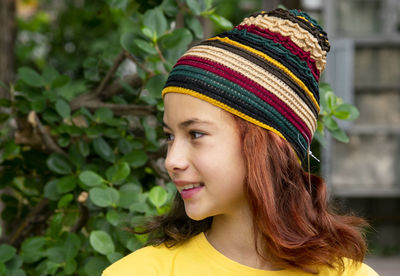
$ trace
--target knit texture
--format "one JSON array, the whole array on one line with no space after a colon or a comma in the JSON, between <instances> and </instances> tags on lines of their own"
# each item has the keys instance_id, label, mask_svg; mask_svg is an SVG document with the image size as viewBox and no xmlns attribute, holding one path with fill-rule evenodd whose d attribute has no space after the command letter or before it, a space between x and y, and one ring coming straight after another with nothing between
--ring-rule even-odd
<instances>
[{"instance_id":1,"label":"knit texture","mask_svg":"<svg viewBox=\"0 0 400 276\"><path fill-rule=\"evenodd\" d=\"M301 161L305 159L314 133L316 129L319 110L319 91L318 82L326 63L326 55L330 48L326 32L307 14L298 10L277 9L272 11L254 14L244 19L242 23L230 30L202 42L188 50L177 62L170 74L162 93L163 97L167 93L181 93L193 96L206 101L246 120L275 133L290 143Z\"/></svg>"}]
</instances>

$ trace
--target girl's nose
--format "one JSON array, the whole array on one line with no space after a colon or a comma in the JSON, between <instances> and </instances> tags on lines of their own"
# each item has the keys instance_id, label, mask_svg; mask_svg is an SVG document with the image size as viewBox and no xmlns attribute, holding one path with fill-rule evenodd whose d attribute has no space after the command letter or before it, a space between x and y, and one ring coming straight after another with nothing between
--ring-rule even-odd
<instances>
[{"instance_id":1,"label":"girl's nose","mask_svg":"<svg viewBox=\"0 0 400 276\"><path fill-rule=\"evenodd\" d=\"M182 143L177 143L176 139L173 144L169 147L165 161L165 166L167 170L171 177L172 179L172 175L180 171L183 171L188 168L189 164L187 156L187 151Z\"/></svg>"}]
</instances>

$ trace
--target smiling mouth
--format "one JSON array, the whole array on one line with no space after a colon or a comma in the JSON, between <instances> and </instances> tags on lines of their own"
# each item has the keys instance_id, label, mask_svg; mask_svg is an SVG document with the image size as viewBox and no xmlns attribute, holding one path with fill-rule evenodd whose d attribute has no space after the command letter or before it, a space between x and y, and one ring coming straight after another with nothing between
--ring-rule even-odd
<instances>
[{"instance_id":1,"label":"smiling mouth","mask_svg":"<svg viewBox=\"0 0 400 276\"><path fill-rule=\"evenodd\" d=\"M177 186L178 191L180 192L185 191L196 188L203 187L204 185L203 183L199 183L197 184L189 184L181 186Z\"/></svg>"}]
</instances>

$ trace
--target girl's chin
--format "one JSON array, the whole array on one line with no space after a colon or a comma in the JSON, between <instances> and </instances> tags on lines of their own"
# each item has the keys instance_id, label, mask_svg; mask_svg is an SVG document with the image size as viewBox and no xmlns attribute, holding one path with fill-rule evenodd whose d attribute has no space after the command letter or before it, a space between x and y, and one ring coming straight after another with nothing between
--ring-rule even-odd
<instances>
[{"instance_id":1,"label":"girl's chin","mask_svg":"<svg viewBox=\"0 0 400 276\"><path fill-rule=\"evenodd\" d=\"M207 213L208 214L204 213L198 212L198 210L190 210L190 208L187 208L185 204L185 209L187 216L191 219L196 221L200 221L205 219L211 216L211 215Z\"/></svg>"}]
</instances>

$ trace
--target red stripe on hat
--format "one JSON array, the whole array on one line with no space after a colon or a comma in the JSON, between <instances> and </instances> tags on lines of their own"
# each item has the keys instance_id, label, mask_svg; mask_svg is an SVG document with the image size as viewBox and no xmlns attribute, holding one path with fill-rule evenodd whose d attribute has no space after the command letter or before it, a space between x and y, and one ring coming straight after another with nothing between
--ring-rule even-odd
<instances>
[{"instance_id":1,"label":"red stripe on hat","mask_svg":"<svg viewBox=\"0 0 400 276\"><path fill-rule=\"evenodd\" d=\"M263 29L258 27L254 25L240 25L235 27L236 29L241 30L245 29L249 32L263 37L267 39L271 40L282 45L293 54L297 56L301 59L306 62L312 73L317 82L319 81L319 71L316 66L315 61L311 56L310 53L305 51L294 43L289 37L282 36L281 34L273 32L267 29Z\"/></svg>"},{"instance_id":2,"label":"red stripe on hat","mask_svg":"<svg viewBox=\"0 0 400 276\"><path fill-rule=\"evenodd\" d=\"M183 65L187 65L199 68L211 72L232 82L240 86L256 95L278 111L280 113L297 128L300 133L311 142L312 135L309 129L300 117L297 116L289 106L275 95L257 83L242 74L227 67L219 63L203 58L188 55L179 59L175 66Z\"/></svg>"}]
</instances>

